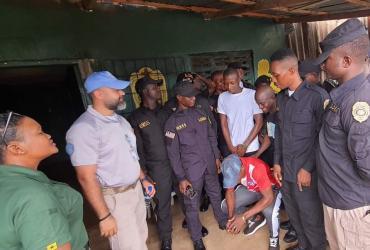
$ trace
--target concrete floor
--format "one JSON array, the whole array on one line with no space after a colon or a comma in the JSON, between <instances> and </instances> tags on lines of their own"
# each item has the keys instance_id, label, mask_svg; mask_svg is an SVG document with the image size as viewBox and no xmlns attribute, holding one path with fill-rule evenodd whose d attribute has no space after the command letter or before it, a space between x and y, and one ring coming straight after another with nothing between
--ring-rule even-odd
<instances>
[{"instance_id":1,"label":"concrete floor","mask_svg":"<svg viewBox=\"0 0 370 250\"><path fill-rule=\"evenodd\" d=\"M204 226L206 226L210 234L203 239L206 247L209 250L238 250L236 249L264 250L268 249L268 229L266 225L251 236L246 236L242 234L236 235L232 235L219 229L216 220L214 219L211 207L205 212L200 214L200 218ZM176 203L172 208L173 222L173 250L192 250L193 248L191 240L187 230L181 228L181 224L184 217L179 207ZM92 250L109 250L109 246L107 240L100 237L98 227L95 225L91 225L88 229L89 237ZM154 219L148 219L149 236L147 241L148 249L151 250L160 250L160 244ZM280 236L280 249L286 249L289 245L281 240L286 232L282 230ZM282 215L283 221L286 217L282 211Z\"/></svg>"}]
</instances>

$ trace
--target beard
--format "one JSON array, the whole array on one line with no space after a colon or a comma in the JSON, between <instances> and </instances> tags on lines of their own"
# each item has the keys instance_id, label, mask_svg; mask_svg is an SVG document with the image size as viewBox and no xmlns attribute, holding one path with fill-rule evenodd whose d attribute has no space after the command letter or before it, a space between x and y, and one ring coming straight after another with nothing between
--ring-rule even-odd
<instances>
[{"instance_id":1,"label":"beard","mask_svg":"<svg viewBox=\"0 0 370 250\"><path fill-rule=\"evenodd\" d=\"M121 111L126 109L127 105L125 101L121 101L123 102L119 102L116 108L116 110Z\"/></svg>"},{"instance_id":2,"label":"beard","mask_svg":"<svg viewBox=\"0 0 370 250\"><path fill-rule=\"evenodd\" d=\"M113 100L105 101L104 104L107 109L114 111L118 110L122 110L126 108L126 106L127 106L125 101L121 98L117 100Z\"/></svg>"}]
</instances>

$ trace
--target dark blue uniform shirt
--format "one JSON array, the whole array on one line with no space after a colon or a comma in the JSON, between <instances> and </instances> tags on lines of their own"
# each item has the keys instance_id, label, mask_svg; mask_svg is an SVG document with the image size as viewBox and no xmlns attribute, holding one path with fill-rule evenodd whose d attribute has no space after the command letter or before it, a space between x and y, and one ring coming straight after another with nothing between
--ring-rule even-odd
<instances>
[{"instance_id":1,"label":"dark blue uniform shirt","mask_svg":"<svg viewBox=\"0 0 370 250\"><path fill-rule=\"evenodd\" d=\"M318 153L319 193L324 204L335 209L352 209L370 204L370 120L369 115L370 93L370 81L369 76L361 74L344 83L330 93L331 102L327 105L322 128L320 132L319 141L320 149Z\"/></svg>"},{"instance_id":2,"label":"dark blue uniform shirt","mask_svg":"<svg viewBox=\"0 0 370 250\"><path fill-rule=\"evenodd\" d=\"M212 128L208 116L196 108L190 108L181 111L179 110L172 114L166 123L165 127L165 131L167 150L171 165L179 181L186 179L190 181L198 180L204 173L206 169L211 173L216 173L216 167L215 163L216 159L219 159L220 155L217 145L217 140L215 132Z\"/></svg>"},{"instance_id":3,"label":"dark blue uniform shirt","mask_svg":"<svg viewBox=\"0 0 370 250\"><path fill-rule=\"evenodd\" d=\"M307 82L303 82L289 98L287 89L277 96L277 105L279 110L277 114L277 121L275 129L275 143L274 164L282 164L283 175L284 181L296 182L298 171L302 168L310 172L314 172L316 168L315 151L317 144L318 134L321 128L322 116L324 109L324 100L330 98L325 90L315 85L308 84Z\"/></svg>"}]
</instances>

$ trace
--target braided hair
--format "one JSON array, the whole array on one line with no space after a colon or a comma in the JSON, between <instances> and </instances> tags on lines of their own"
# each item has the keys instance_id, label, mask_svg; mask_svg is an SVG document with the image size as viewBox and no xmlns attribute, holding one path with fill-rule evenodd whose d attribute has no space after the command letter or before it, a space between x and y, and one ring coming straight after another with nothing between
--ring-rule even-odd
<instances>
[{"instance_id":1,"label":"braided hair","mask_svg":"<svg viewBox=\"0 0 370 250\"><path fill-rule=\"evenodd\" d=\"M1 113L0 116L0 164L3 164L4 153L6 149L7 144L12 141L17 140L21 139L20 138L19 134L17 133L18 129L18 126L20 122L24 117L23 115L15 114L17 113L12 113L12 115L9 121L7 128L6 127L7 122L10 114L9 112L5 113ZM5 136L4 134L5 131Z\"/></svg>"}]
</instances>

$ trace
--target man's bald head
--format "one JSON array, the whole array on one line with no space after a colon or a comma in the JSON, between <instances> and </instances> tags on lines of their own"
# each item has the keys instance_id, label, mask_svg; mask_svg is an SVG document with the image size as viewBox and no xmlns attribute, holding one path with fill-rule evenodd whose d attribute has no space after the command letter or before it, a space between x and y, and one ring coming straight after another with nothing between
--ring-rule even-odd
<instances>
[{"instance_id":1,"label":"man's bald head","mask_svg":"<svg viewBox=\"0 0 370 250\"><path fill-rule=\"evenodd\" d=\"M270 86L262 85L256 89L255 95L255 99L257 103L263 112L266 113L273 112L276 107L276 98L275 94L273 90Z\"/></svg>"}]
</instances>

